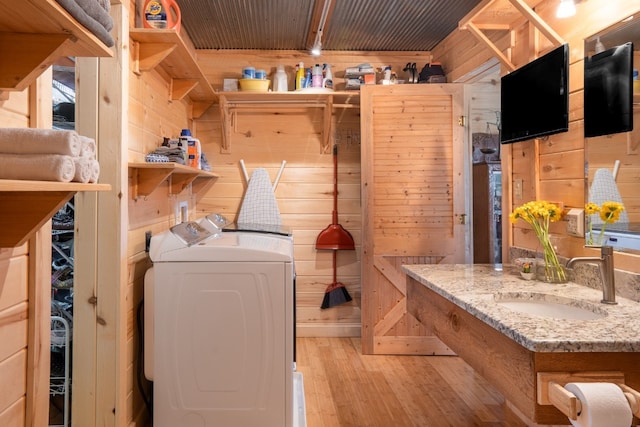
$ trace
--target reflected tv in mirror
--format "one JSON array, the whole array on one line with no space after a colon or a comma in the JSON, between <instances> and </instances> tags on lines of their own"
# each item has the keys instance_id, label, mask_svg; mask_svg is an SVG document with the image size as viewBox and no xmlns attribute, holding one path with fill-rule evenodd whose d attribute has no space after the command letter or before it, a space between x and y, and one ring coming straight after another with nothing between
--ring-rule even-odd
<instances>
[{"instance_id":1,"label":"reflected tv in mirror","mask_svg":"<svg viewBox=\"0 0 640 427\"><path fill-rule=\"evenodd\" d=\"M584 63L584 137L593 137L629 131L633 130L633 43L629 42L585 58Z\"/></svg>"},{"instance_id":2,"label":"reflected tv in mirror","mask_svg":"<svg viewBox=\"0 0 640 427\"><path fill-rule=\"evenodd\" d=\"M563 44L544 55L517 69L501 78L501 144L507 144L568 131L568 44Z\"/></svg>"}]
</instances>

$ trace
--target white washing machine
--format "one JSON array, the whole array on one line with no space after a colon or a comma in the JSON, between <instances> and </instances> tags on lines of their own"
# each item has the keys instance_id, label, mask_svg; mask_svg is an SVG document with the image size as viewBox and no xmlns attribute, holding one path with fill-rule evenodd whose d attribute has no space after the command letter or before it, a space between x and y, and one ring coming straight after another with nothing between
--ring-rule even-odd
<instances>
[{"instance_id":1,"label":"white washing machine","mask_svg":"<svg viewBox=\"0 0 640 427\"><path fill-rule=\"evenodd\" d=\"M212 233L195 222L181 224L151 239L150 256L154 264L145 277L145 374L153 383L154 427L293 426L306 424L300 417L300 403L304 414L304 402L294 404L294 305L294 269L292 240L254 232ZM297 373L295 383L301 382Z\"/></svg>"}]
</instances>

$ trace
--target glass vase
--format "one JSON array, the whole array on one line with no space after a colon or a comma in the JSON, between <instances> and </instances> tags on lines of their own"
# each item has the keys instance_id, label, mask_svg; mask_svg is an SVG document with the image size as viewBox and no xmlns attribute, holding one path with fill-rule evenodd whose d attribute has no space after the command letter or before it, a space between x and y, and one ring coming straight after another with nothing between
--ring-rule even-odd
<instances>
[{"instance_id":1,"label":"glass vase","mask_svg":"<svg viewBox=\"0 0 640 427\"><path fill-rule=\"evenodd\" d=\"M551 283L568 283L568 273L566 269L563 265L555 265L551 263L546 263L541 259L536 266L536 278L541 281Z\"/></svg>"},{"instance_id":2,"label":"glass vase","mask_svg":"<svg viewBox=\"0 0 640 427\"><path fill-rule=\"evenodd\" d=\"M541 281L551 283L564 283L568 282L568 273L566 269L559 259L557 253L557 237L547 235L546 238L539 238L539 242L542 250L537 252L536 271L536 278Z\"/></svg>"}]
</instances>

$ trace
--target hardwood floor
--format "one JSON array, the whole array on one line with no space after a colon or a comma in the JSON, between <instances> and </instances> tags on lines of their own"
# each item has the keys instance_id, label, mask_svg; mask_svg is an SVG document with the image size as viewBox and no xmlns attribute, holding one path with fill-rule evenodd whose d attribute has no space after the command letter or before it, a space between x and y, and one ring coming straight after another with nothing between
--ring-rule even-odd
<instances>
[{"instance_id":1,"label":"hardwood floor","mask_svg":"<svg viewBox=\"0 0 640 427\"><path fill-rule=\"evenodd\" d=\"M297 370L303 374L307 422L307 427L420 427L521 426L525 425L511 411L505 410L504 398L460 358L453 356L396 356L362 355L360 338L297 338Z\"/></svg>"}]
</instances>

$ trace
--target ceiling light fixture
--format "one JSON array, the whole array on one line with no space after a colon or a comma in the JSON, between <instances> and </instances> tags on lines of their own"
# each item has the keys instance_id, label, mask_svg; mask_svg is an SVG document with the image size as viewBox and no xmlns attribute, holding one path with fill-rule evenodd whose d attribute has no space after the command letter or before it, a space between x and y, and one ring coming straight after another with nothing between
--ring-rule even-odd
<instances>
[{"instance_id":1,"label":"ceiling light fixture","mask_svg":"<svg viewBox=\"0 0 640 427\"><path fill-rule=\"evenodd\" d=\"M314 56L320 56L321 54L322 42L321 43L322 35L322 30L318 30L317 34L316 35L316 39L314 43L313 47L311 50L311 54Z\"/></svg>"},{"instance_id":2,"label":"ceiling light fixture","mask_svg":"<svg viewBox=\"0 0 640 427\"><path fill-rule=\"evenodd\" d=\"M560 3L556 12L556 18L567 18L576 15L576 8L574 0L560 0Z\"/></svg>"},{"instance_id":3,"label":"ceiling light fixture","mask_svg":"<svg viewBox=\"0 0 640 427\"><path fill-rule=\"evenodd\" d=\"M310 53L314 56L321 56L323 30L325 25L328 14L332 0L325 0L323 7L321 16L319 21L317 30L314 44Z\"/></svg>"}]
</instances>

